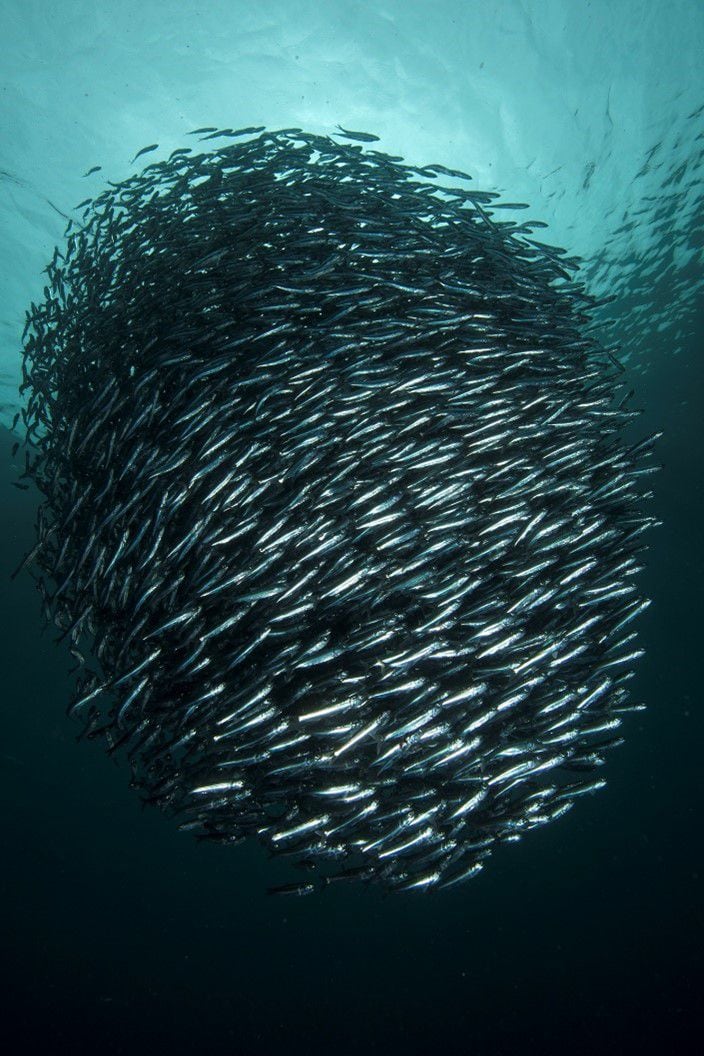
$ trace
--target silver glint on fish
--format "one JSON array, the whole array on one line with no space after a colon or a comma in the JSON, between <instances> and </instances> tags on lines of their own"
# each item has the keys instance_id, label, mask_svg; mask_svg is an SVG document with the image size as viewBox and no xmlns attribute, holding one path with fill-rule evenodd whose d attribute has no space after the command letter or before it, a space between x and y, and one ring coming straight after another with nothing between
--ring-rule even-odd
<instances>
[{"instance_id":1,"label":"silver glint on fish","mask_svg":"<svg viewBox=\"0 0 704 1056\"><path fill-rule=\"evenodd\" d=\"M79 665L69 712L130 762L134 787L199 837L235 843L251 835L306 869L306 880L276 890L304 895L335 879L374 881L394 890L442 888L475 876L494 847L564 814L578 797L603 786L595 772L619 737L638 649L632 624L647 604L634 584L653 519L642 511L654 437L626 441L634 412L619 363L592 335L593 299L574 278L575 260L530 238L534 225L493 219L495 194L437 183L439 175L467 181L466 173L436 165L420 169L362 145L377 137L340 128L337 140L303 132L202 128L208 152L183 148L86 201L83 226L68 225L65 254L54 253L43 304L31 304L24 333L25 473L41 491L36 545L27 556L49 619L60 629Z\"/></svg>"}]
</instances>

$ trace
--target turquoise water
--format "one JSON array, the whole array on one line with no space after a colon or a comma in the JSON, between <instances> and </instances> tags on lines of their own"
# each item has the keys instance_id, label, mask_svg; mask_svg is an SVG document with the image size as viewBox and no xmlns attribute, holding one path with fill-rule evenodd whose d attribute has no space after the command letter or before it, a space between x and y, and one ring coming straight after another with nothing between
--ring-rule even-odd
<instances>
[{"instance_id":1,"label":"turquoise water","mask_svg":"<svg viewBox=\"0 0 704 1056\"><path fill-rule=\"evenodd\" d=\"M678 1052L700 1013L696 980L702 971L700 789L702 721L698 695L702 588L704 267L701 177L704 142L704 14L698 2L397 3L264 3L255 11L240 3L62 4L0 3L0 222L3 240L0 309L1 520L0 627L6 729L0 759L5 808L5 862L0 881L3 910L3 1022L22 1031L29 1051L70 1043L75 1052L274 1051L512 1053L636 1051L656 1039ZM530 205L530 216L546 221L545 239L585 258L584 276L595 291L615 294L602 316L604 340L618 348L633 375L647 430L664 429L653 512L664 522L653 536L642 588L654 602L640 626L645 653L633 691L648 707L628 721L625 744L608 759L606 790L517 846L504 848L476 881L431 899L392 899L372 890L331 888L321 899L269 900L264 886L290 874L255 846L229 850L192 841L130 794L127 774L91 743L75 743L76 730L64 716L70 659L41 629L39 601L28 576L8 580L31 537L37 497L10 487L22 465L12 459L10 425L19 406L20 338L27 304L42 297L43 270L77 203L135 169L129 161L142 146L159 141L157 159L186 143L185 133L201 125L298 125L326 135L338 124L377 133L381 149L421 164L436 162L470 171L477 186Z\"/></svg>"}]
</instances>

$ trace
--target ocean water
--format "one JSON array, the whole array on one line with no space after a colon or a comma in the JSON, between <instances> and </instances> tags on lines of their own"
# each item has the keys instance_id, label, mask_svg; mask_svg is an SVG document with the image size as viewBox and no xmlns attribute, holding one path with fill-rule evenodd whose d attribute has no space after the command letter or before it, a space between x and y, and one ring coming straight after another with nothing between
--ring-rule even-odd
<instances>
[{"instance_id":1,"label":"ocean water","mask_svg":"<svg viewBox=\"0 0 704 1056\"><path fill-rule=\"evenodd\" d=\"M701 1027L702 919L700 640L702 634L704 473L704 213L701 178L704 147L704 10L699 3L605 2L279 3L121 3L103 9L81 2L0 3L0 267L0 668L5 725L0 766L5 813L2 894L2 1024L23 1051L147 1052L466 1053L639 1052L656 1042L671 1052L691 1052L691 1032ZM129 775L65 717L71 657L42 626L40 600L28 575L9 576L33 540L37 495L11 486L23 469L10 426L20 405L21 337L25 309L43 296L44 269L76 203L136 169L129 161L143 145L159 142L159 158L187 142L186 133L197 126L296 125L326 136L338 125L379 134L378 148L419 164L437 162L469 171L478 187L530 205L530 215L547 222L544 239L583 257L582 275L594 292L615 295L600 317L603 341L616 349L634 380L643 433L662 429L651 510L663 523L652 533L641 587L654 602L638 623L643 647L632 694L648 706L624 723L625 743L607 757L607 787L564 817L497 851L477 879L438 894L394 896L363 886L334 886L311 898L274 899L264 889L290 872L255 844L231 849L194 841L153 809L143 809L128 785Z\"/></svg>"}]
</instances>

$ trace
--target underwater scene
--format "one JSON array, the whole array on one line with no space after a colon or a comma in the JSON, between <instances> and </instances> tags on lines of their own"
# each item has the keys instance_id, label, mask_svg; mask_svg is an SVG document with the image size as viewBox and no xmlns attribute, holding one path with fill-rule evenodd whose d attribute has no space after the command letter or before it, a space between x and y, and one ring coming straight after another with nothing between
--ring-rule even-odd
<instances>
[{"instance_id":1,"label":"underwater scene","mask_svg":"<svg viewBox=\"0 0 704 1056\"><path fill-rule=\"evenodd\" d=\"M82 0L6 0L0 6L0 222L3 238L0 296L0 640L6 732L0 755L7 824L3 873L3 1020L12 1051L456 1054L690 1052L701 1025L702 921L700 644L704 533L704 7L696 0L514 0L443 2L148 0L97 7Z\"/></svg>"}]
</instances>

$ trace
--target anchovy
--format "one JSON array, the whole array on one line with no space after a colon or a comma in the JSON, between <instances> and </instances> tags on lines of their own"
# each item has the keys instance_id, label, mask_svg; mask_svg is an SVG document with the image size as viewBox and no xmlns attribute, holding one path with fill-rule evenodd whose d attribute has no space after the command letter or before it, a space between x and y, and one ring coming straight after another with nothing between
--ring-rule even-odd
<instances>
[{"instance_id":1,"label":"anchovy","mask_svg":"<svg viewBox=\"0 0 704 1056\"><path fill-rule=\"evenodd\" d=\"M152 152L157 149L159 145L158 143L154 143L143 148L139 150L131 160L131 164L140 157L147 153Z\"/></svg>"},{"instance_id":2,"label":"anchovy","mask_svg":"<svg viewBox=\"0 0 704 1056\"><path fill-rule=\"evenodd\" d=\"M356 131L347 130L338 125L340 132L336 134L349 139L365 143L379 141L380 137L374 134Z\"/></svg>"},{"instance_id":3,"label":"anchovy","mask_svg":"<svg viewBox=\"0 0 704 1056\"><path fill-rule=\"evenodd\" d=\"M530 236L542 224L502 222L499 210L525 208L490 191L443 186L440 177L469 180L467 172L363 149L379 137L340 128L330 137L304 131L204 127L189 133L213 140L201 155L184 146L84 202L48 266L44 301L30 304L22 338L25 451L15 486L37 485L41 500L34 543L22 563L36 578L44 616L70 651L74 686L67 711L130 765L134 788L200 838L236 843L250 837L308 870L304 882L274 887L274 893L311 894L334 880L376 883L392 891L443 889L475 876L496 847L555 819L604 782L594 777L635 709L629 682L641 653L634 628L649 603L637 589L647 531L658 523L642 510L660 432L624 440L636 414L616 350L598 341L591 323L598 301L574 276L580 261Z\"/></svg>"}]
</instances>

